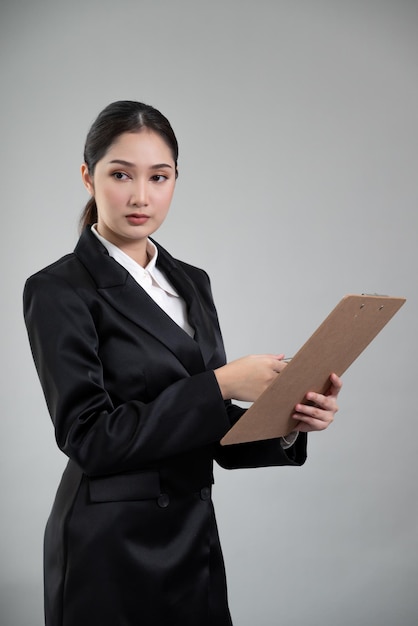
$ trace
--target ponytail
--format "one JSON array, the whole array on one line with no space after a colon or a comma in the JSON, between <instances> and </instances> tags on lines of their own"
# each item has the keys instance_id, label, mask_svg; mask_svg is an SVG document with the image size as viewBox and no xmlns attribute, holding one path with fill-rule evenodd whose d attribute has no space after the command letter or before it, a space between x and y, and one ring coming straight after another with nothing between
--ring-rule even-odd
<instances>
[{"instance_id":1,"label":"ponytail","mask_svg":"<svg viewBox=\"0 0 418 626\"><path fill-rule=\"evenodd\" d=\"M84 208L79 222L79 228L81 233L86 227L97 223L98 217L97 208L96 203L94 197L91 197Z\"/></svg>"}]
</instances>

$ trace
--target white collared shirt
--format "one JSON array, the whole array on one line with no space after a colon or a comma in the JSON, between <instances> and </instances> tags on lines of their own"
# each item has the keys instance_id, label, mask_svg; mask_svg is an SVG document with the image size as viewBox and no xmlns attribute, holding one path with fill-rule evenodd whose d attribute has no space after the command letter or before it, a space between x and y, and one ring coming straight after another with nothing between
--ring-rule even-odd
<instances>
[{"instance_id":1,"label":"white collared shirt","mask_svg":"<svg viewBox=\"0 0 418 626\"><path fill-rule=\"evenodd\" d=\"M91 228L94 235L98 238L108 251L109 255L125 268L134 279L173 321L174 321L188 334L192 337L194 336L194 330L189 323L187 313L186 303L174 288L163 273L159 269L156 265L158 254L158 249L148 238L147 243L147 255L150 260L144 268L119 248L101 236L98 232L95 224Z\"/></svg>"}]
</instances>

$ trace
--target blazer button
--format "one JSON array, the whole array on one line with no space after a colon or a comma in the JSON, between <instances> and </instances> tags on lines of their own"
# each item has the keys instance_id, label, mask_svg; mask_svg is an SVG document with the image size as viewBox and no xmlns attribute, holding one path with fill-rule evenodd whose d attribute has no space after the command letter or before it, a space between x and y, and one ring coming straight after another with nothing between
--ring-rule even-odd
<instances>
[{"instance_id":1,"label":"blazer button","mask_svg":"<svg viewBox=\"0 0 418 626\"><path fill-rule=\"evenodd\" d=\"M162 508L166 508L169 506L170 500L168 494L161 494L158 499L157 502L158 506Z\"/></svg>"},{"instance_id":2,"label":"blazer button","mask_svg":"<svg viewBox=\"0 0 418 626\"><path fill-rule=\"evenodd\" d=\"M200 496L202 500L206 500L210 499L211 494L211 490L210 487L203 487L200 491Z\"/></svg>"}]
</instances>

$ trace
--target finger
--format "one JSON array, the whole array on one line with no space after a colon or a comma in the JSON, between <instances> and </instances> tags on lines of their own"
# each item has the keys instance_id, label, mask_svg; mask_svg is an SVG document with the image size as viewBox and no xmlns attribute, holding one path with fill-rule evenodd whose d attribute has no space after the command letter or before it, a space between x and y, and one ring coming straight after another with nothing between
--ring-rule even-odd
<instances>
[{"instance_id":1,"label":"finger","mask_svg":"<svg viewBox=\"0 0 418 626\"><path fill-rule=\"evenodd\" d=\"M307 419L312 420L312 419L322 421L329 421L329 414L333 412L325 410L317 406L301 404L302 405L296 405L294 417L305 420Z\"/></svg>"},{"instance_id":2,"label":"finger","mask_svg":"<svg viewBox=\"0 0 418 626\"><path fill-rule=\"evenodd\" d=\"M287 366L288 364L286 362L280 361L278 366L276 366L275 371L278 373L282 372Z\"/></svg>"},{"instance_id":3,"label":"finger","mask_svg":"<svg viewBox=\"0 0 418 626\"><path fill-rule=\"evenodd\" d=\"M338 407L336 401L336 396L332 395L324 395L313 392L307 392L306 399L309 403L303 406L315 406L323 410L328 411L338 411Z\"/></svg>"},{"instance_id":4,"label":"finger","mask_svg":"<svg viewBox=\"0 0 418 626\"><path fill-rule=\"evenodd\" d=\"M332 420L328 421L324 421L314 418L299 414L291 416L298 421L297 425L295 427L296 430L300 432L305 432L322 431L326 429L330 424Z\"/></svg>"},{"instance_id":5,"label":"finger","mask_svg":"<svg viewBox=\"0 0 418 626\"><path fill-rule=\"evenodd\" d=\"M342 379L339 377L334 373L332 373L330 377L331 385L326 394L328 396L337 396L343 385Z\"/></svg>"},{"instance_id":6,"label":"finger","mask_svg":"<svg viewBox=\"0 0 418 626\"><path fill-rule=\"evenodd\" d=\"M314 405L299 404L295 406L295 411L293 417L300 420L311 423L318 422L331 423L333 420L337 409L334 406L332 410L326 410Z\"/></svg>"},{"instance_id":7,"label":"finger","mask_svg":"<svg viewBox=\"0 0 418 626\"><path fill-rule=\"evenodd\" d=\"M272 370L277 373L280 373L287 365L287 363L282 360L283 354L276 356L273 357L273 361L271 363Z\"/></svg>"}]
</instances>

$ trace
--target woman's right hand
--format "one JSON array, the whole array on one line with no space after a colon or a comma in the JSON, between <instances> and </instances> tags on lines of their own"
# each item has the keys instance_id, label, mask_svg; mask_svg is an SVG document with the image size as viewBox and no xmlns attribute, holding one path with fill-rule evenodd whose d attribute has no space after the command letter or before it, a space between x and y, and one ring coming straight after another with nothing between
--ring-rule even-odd
<instances>
[{"instance_id":1,"label":"woman's right hand","mask_svg":"<svg viewBox=\"0 0 418 626\"><path fill-rule=\"evenodd\" d=\"M216 377L221 391L222 397L226 400L232 399L240 401L254 402L261 394L273 381L276 377L287 365L283 360L284 354L275 355L269 354L262 355L252 355L240 358L225 365L219 368L214 371Z\"/></svg>"}]
</instances>

